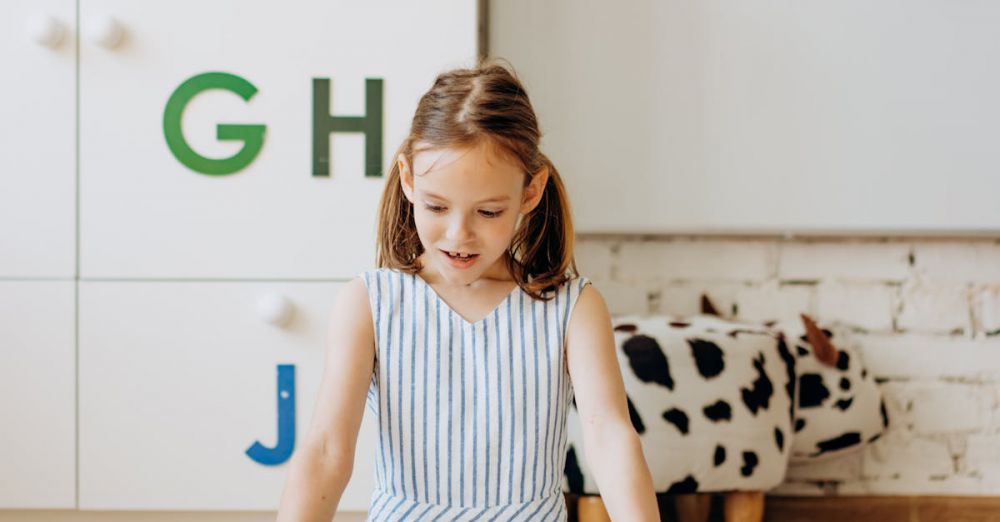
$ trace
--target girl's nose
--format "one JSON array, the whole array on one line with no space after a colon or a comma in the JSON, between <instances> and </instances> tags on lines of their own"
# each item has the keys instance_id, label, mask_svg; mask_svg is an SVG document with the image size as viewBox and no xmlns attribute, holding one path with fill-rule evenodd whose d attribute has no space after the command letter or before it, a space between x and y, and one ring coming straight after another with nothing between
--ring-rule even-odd
<instances>
[{"instance_id":1,"label":"girl's nose","mask_svg":"<svg viewBox=\"0 0 1000 522\"><path fill-rule=\"evenodd\" d=\"M457 242L465 240L472 237L472 231L467 218L459 215L456 215L449 224L447 231L447 236L449 240Z\"/></svg>"}]
</instances>

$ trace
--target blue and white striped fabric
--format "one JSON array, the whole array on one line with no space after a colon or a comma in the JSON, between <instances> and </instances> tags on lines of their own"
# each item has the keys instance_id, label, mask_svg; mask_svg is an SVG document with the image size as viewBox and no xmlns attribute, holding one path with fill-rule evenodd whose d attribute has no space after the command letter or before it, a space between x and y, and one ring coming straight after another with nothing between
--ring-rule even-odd
<instances>
[{"instance_id":1,"label":"blue and white striped fabric","mask_svg":"<svg viewBox=\"0 0 1000 522\"><path fill-rule=\"evenodd\" d=\"M373 315L377 359L366 406L378 417L379 435L375 451L376 487L371 499L367 520L373 522L407 520L446 521L501 520L565 521L567 517L562 491L562 474L565 462L566 415L574 395L565 358L565 333L572 309L588 278L581 277L564 284L549 302L534 300L517 286L487 317L472 323L455 313L421 277L394 269L382 268L359 273L367 287Z\"/></svg>"}]
</instances>

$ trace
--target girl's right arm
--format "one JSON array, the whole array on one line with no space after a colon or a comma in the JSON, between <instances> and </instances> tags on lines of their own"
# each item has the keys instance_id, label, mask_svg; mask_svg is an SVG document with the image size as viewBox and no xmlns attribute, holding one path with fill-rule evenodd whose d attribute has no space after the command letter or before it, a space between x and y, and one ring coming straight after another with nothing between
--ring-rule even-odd
<instances>
[{"instance_id":1,"label":"girl's right arm","mask_svg":"<svg viewBox=\"0 0 1000 522\"><path fill-rule=\"evenodd\" d=\"M373 325L367 290L360 278L354 278L345 286L337 297L330 316L326 340L326 357L321 384L310 427L303 443L293 453L277 517L278 522L330 521L352 473L356 443L363 415L375 357Z\"/></svg>"}]
</instances>

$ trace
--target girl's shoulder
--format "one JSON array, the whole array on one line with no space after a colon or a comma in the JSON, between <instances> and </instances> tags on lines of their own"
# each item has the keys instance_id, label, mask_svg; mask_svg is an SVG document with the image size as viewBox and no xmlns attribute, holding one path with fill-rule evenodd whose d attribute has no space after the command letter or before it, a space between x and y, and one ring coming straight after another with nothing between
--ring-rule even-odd
<instances>
[{"instance_id":1,"label":"girl's shoulder","mask_svg":"<svg viewBox=\"0 0 1000 522\"><path fill-rule=\"evenodd\" d=\"M394 285L399 278L398 276L402 273L400 270L386 267L366 269L356 273L355 278L361 280L370 294L374 292L385 292Z\"/></svg>"},{"instance_id":2,"label":"girl's shoulder","mask_svg":"<svg viewBox=\"0 0 1000 522\"><path fill-rule=\"evenodd\" d=\"M542 292L542 296L556 296L560 300L567 298L575 302L583 291L584 287L590 284L593 284L587 276L579 275L577 276L570 276L557 287L555 288L550 287Z\"/></svg>"},{"instance_id":3,"label":"girl's shoulder","mask_svg":"<svg viewBox=\"0 0 1000 522\"><path fill-rule=\"evenodd\" d=\"M570 290L578 293L582 291L585 286L593 283L588 277L581 275L576 275L578 276L568 278L559 288L563 291Z\"/></svg>"},{"instance_id":4,"label":"girl's shoulder","mask_svg":"<svg viewBox=\"0 0 1000 522\"><path fill-rule=\"evenodd\" d=\"M378 273L387 269L383 268L376 268L372 267L374 268L369 268L359 271L355 273L355 277L361 278L363 279L367 276Z\"/></svg>"},{"instance_id":5,"label":"girl's shoulder","mask_svg":"<svg viewBox=\"0 0 1000 522\"><path fill-rule=\"evenodd\" d=\"M363 280L370 281L377 277L385 277L389 274L401 274L400 270L394 268L382 267L377 267L373 268L369 268L355 273L355 278L359 278Z\"/></svg>"}]
</instances>

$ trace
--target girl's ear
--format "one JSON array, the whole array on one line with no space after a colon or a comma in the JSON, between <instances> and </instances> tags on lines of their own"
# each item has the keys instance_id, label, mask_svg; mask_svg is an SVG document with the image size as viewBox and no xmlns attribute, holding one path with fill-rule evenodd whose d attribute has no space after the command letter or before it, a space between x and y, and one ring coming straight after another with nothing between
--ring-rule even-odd
<instances>
[{"instance_id":1,"label":"girl's ear","mask_svg":"<svg viewBox=\"0 0 1000 522\"><path fill-rule=\"evenodd\" d=\"M542 197L549 176L549 172L547 166L543 166L540 170L533 175L531 180L525 189L523 194L520 214L528 214L538 205Z\"/></svg>"},{"instance_id":2,"label":"girl's ear","mask_svg":"<svg viewBox=\"0 0 1000 522\"><path fill-rule=\"evenodd\" d=\"M399 170L400 176L399 176L401 187L407 199L413 204L413 178L409 163L404 155L400 154L397 158L397 166Z\"/></svg>"}]
</instances>

